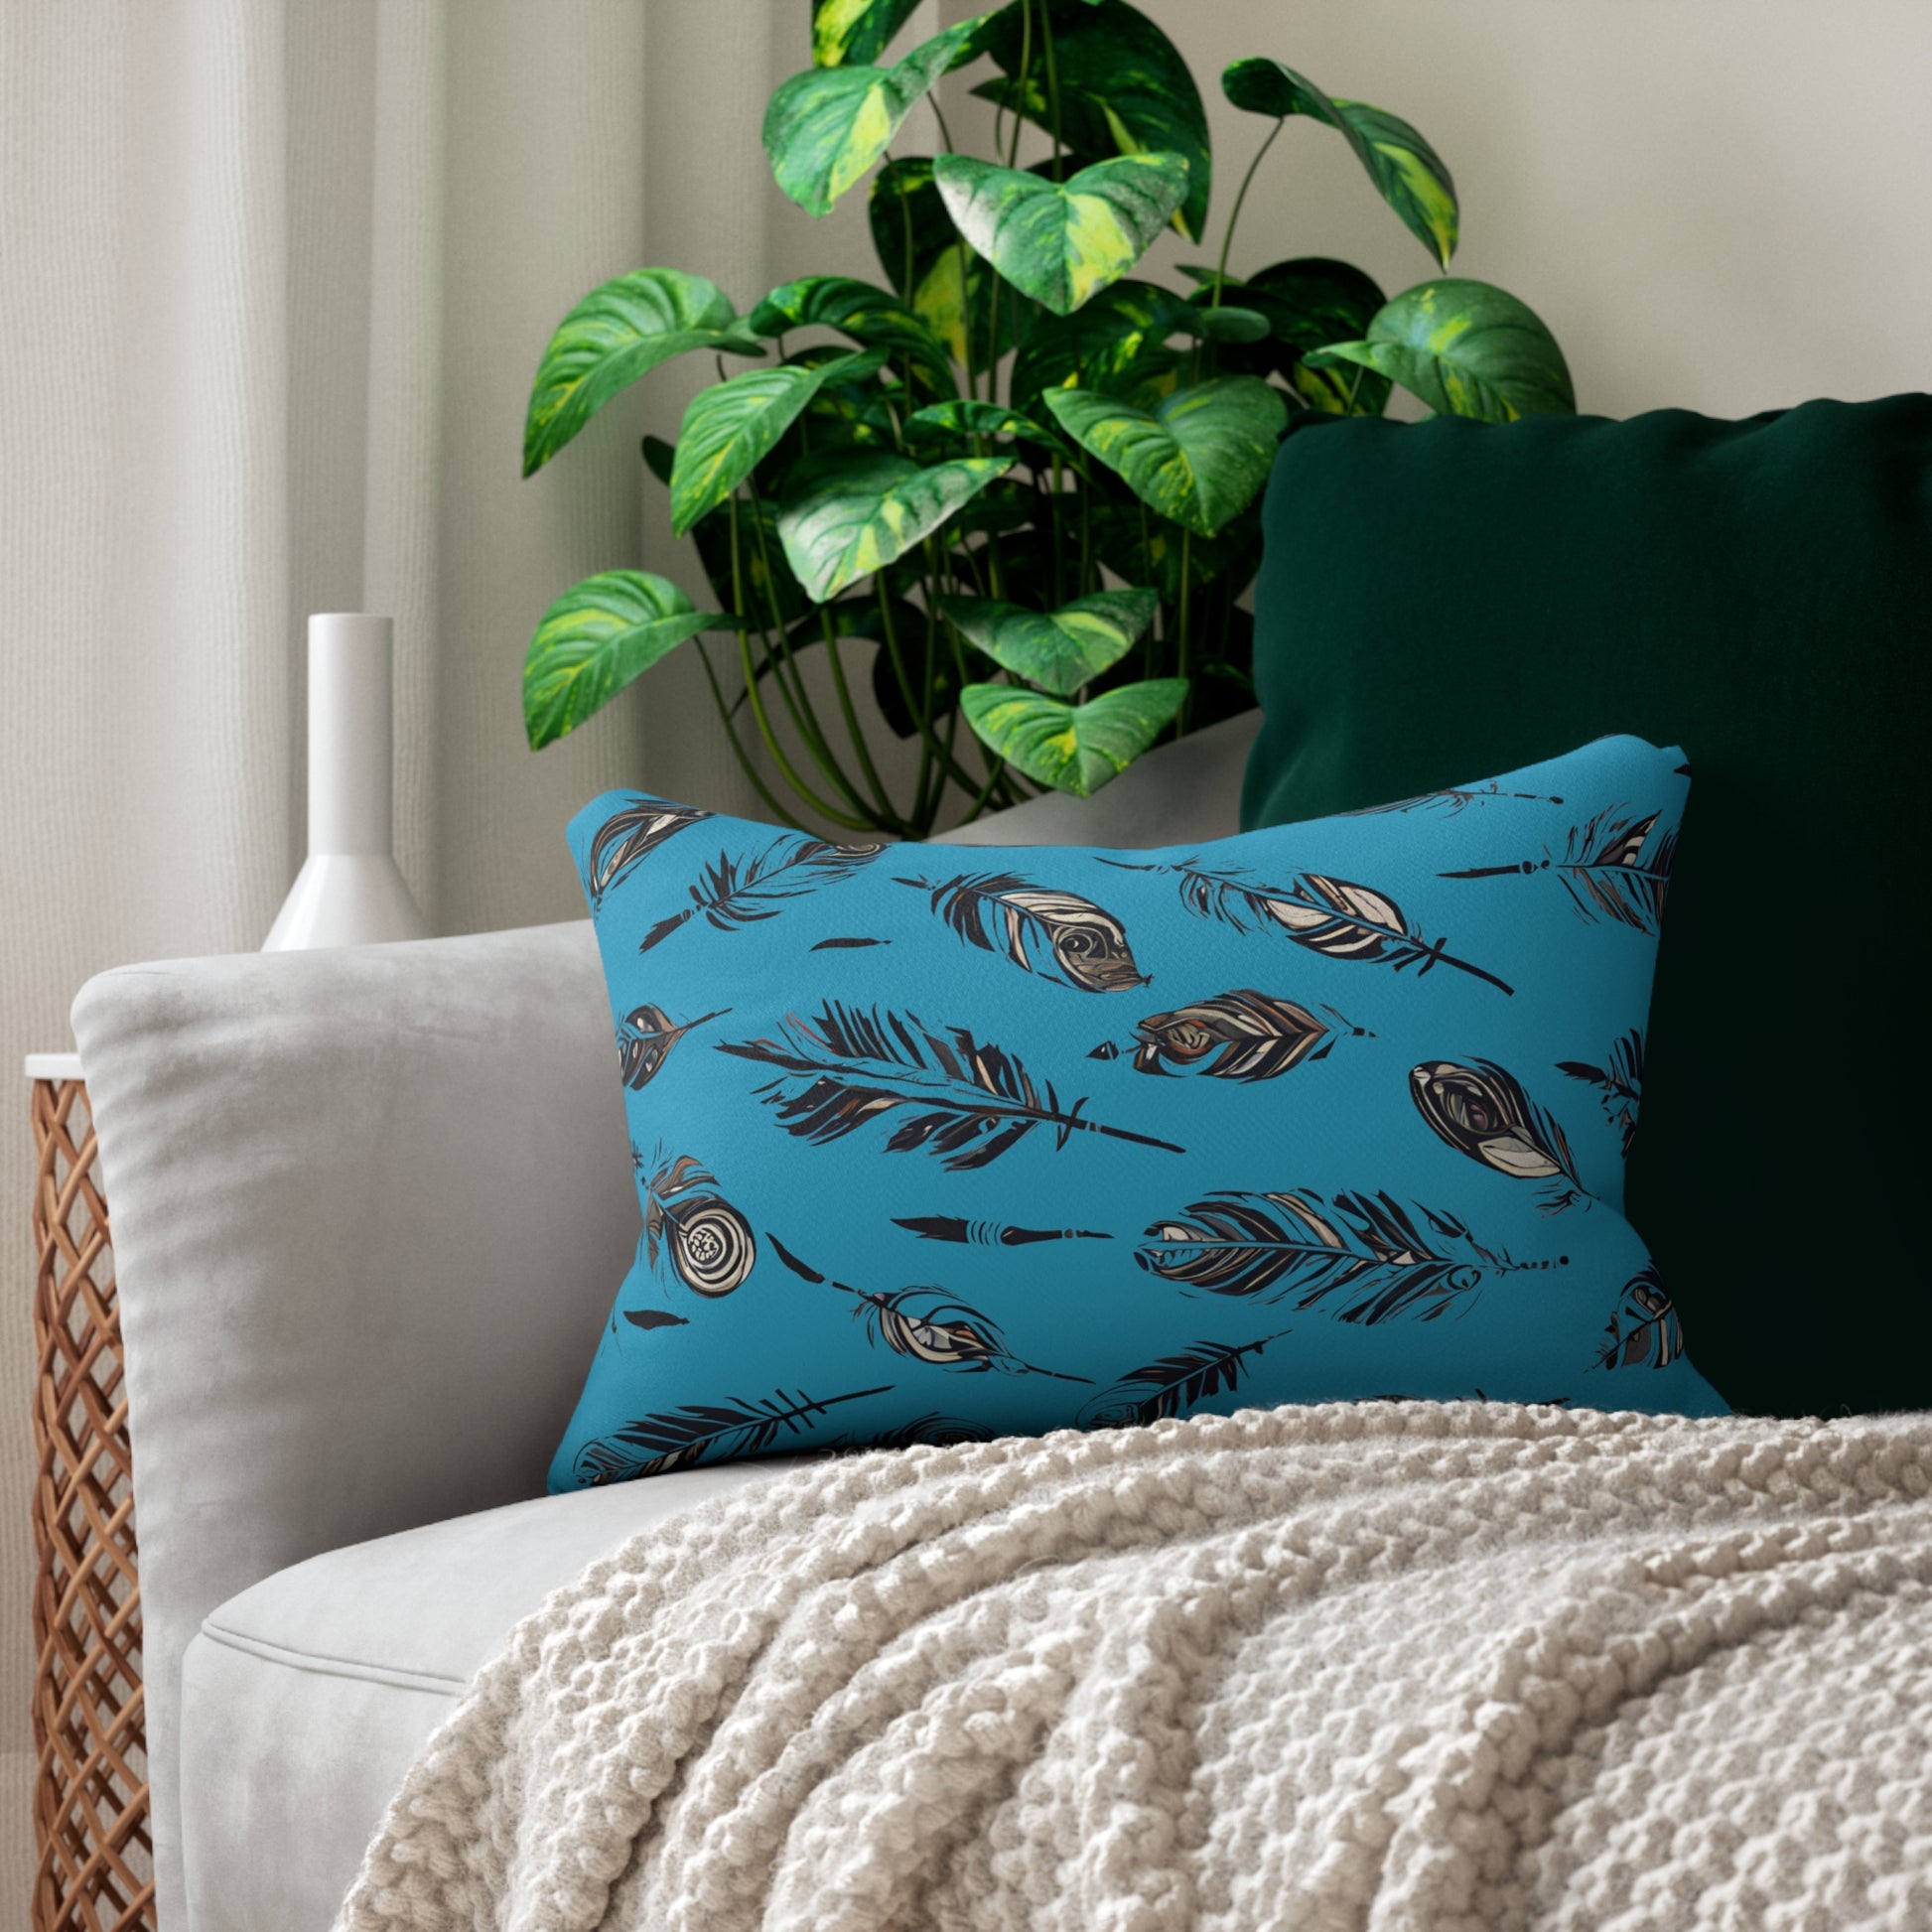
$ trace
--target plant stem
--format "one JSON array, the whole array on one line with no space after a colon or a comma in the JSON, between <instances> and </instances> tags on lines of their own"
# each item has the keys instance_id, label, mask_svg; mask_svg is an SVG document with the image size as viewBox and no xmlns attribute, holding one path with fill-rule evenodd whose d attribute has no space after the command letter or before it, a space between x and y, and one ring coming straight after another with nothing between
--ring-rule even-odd
<instances>
[{"instance_id":1,"label":"plant stem","mask_svg":"<svg viewBox=\"0 0 1932 1932\"><path fill-rule=\"evenodd\" d=\"M1247 193L1263 158L1285 125L1285 118L1277 122L1257 151L1244 176L1230 212L1216 269L1216 278L1210 308L1221 307L1223 283L1233 235Z\"/></svg>"},{"instance_id":2,"label":"plant stem","mask_svg":"<svg viewBox=\"0 0 1932 1932\"><path fill-rule=\"evenodd\" d=\"M871 811L832 757L799 670L782 617L775 607L775 583L763 545L762 519L754 515L759 549L773 597L772 612L777 645L761 620L757 621L764 655L792 723L812 760L851 810L870 819ZM738 538L738 498L733 496L731 510L734 540ZM756 509L756 486L747 479ZM744 599L735 577L735 596Z\"/></svg>"},{"instance_id":3,"label":"plant stem","mask_svg":"<svg viewBox=\"0 0 1932 1932\"><path fill-rule=\"evenodd\" d=\"M1014 82L1015 108L1014 121L1005 164L1008 169L1015 169L1021 132L1025 119L1024 106L1030 73L1032 53L1033 0L1022 0L1022 50L1019 73Z\"/></svg>"},{"instance_id":4,"label":"plant stem","mask_svg":"<svg viewBox=\"0 0 1932 1932\"><path fill-rule=\"evenodd\" d=\"M719 681L711 662L702 637L694 639L713 697L731 747L745 775L762 801L786 823L800 830L806 829L800 819L774 794L755 767L739 739Z\"/></svg>"},{"instance_id":5,"label":"plant stem","mask_svg":"<svg viewBox=\"0 0 1932 1932\"><path fill-rule=\"evenodd\" d=\"M1050 22L1050 0L1039 0L1041 35L1047 78L1047 93L1053 150L1052 160L1053 178L1056 184L1063 179L1062 158L1061 106L1056 72L1055 52Z\"/></svg>"},{"instance_id":6,"label":"plant stem","mask_svg":"<svg viewBox=\"0 0 1932 1932\"><path fill-rule=\"evenodd\" d=\"M819 814L849 829L872 829L866 817L853 817L819 797L794 768L775 738L766 715L752 654L748 624L743 618L746 606L738 520L735 507L731 522L734 603L741 618L738 632L742 671L748 700L761 739L787 784Z\"/></svg>"},{"instance_id":7,"label":"plant stem","mask_svg":"<svg viewBox=\"0 0 1932 1932\"><path fill-rule=\"evenodd\" d=\"M858 759L863 780L872 793L884 829L903 829L903 825L877 770L856 716L845 676L836 625L822 605L819 614L836 696L844 724ZM809 713L812 708L790 647L777 598L777 578L765 542L762 514L755 514L754 526L769 596L773 623L785 640L786 657L791 663L800 698ZM747 486L756 511L760 503L755 477L747 477ZM858 810L867 810L848 781L841 786ZM821 730L818 737L828 759L832 754Z\"/></svg>"}]
</instances>

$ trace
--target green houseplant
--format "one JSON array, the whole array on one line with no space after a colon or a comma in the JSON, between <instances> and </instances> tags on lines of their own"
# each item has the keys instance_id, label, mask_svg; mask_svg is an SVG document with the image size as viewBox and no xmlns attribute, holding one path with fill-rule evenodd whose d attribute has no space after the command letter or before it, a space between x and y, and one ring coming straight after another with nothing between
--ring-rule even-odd
<instances>
[{"instance_id":1,"label":"green houseplant","mask_svg":"<svg viewBox=\"0 0 1932 1932\"><path fill-rule=\"evenodd\" d=\"M1537 316L1505 291L1469 279L1432 279L1390 299L1358 268L1315 257L1231 272L1238 215L1263 158L1290 117L1312 118L1345 139L1394 212L1445 270L1457 240L1458 205L1448 168L1414 127L1384 110L1337 98L1273 59L1238 60L1220 80L1231 103L1267 122L1208 262L1184 269L1185 289L1166 289L1131 273L1165 227L1205 245L1213 165L1200 93L1173 43L1126 0L1016 0L888 59L916 0L814 0L811 68L782 83L769 101L763 139L779 188L814 216L870 176L870 216L883 282L819 275L785 284L742 315L711 281L670 268L641 268L595 289L565 319L541 360L526 417L524 475L546 465L610 397L674 354L712 353L721 379L690 403L675 447L646 438L643 459L669 488L674 529L693 535L716 608L646 571L608 570L574 587L540 621L525 663L524 718L533 749L560 737L684 641L700 650L730 745L770 809L858 831L922 836L947 806L967 817L1048 786L1088 794L1157 741L1248 706L1251 621L1239 603L1259 564L1259 494L1292 412L1378 413L1398 383L1434 410L1497 421L1576 406L1562 351ZM899 127L944 75L978 63L989 70L971 92L995 104L992 159L957 152L940 114L940 155L895 153ZM854 693L866 655L878 716L918 749L909 797L884 782ZM833 700L820 715L803 667L819 651ZM767 782L746 748L757 737L789 800ZM1022 131L1047 154L1022 167ZM726 638L723 676L703 633ZM725 357L761 359L729 376Z\"/></svg>"}]
</instances>

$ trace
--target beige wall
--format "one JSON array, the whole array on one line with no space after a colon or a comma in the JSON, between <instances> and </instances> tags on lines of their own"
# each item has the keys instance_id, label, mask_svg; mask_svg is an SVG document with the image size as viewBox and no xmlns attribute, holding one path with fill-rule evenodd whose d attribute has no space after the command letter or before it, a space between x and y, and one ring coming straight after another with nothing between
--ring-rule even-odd
<instances>
[{"instance_id":1,"label":"beige wall","mask_svg":"<svg viewBox=\"0 0 1932 1932\"><path fill-rule=\"evenodd\" d=\"M1508 286L1544 316L1566 347L1584 409L1618 416L1669 405L1733 416L1825 395L1856 399L1932 386L1932 0L1139 0L1184 51L1207 96L1218 171L1210 230L1216 246L1235 184L1268 124L1231 109L1218 92L1220 69L1244 55L1280 58L1334 94L1373 102L1413 121L1450 165L1463 204L1463 241L1453 271ZM1311 123L1288 127L1258 176L1235 245L1234 266L1255 267L1291 254L1332 254L1359 263L1392 293L1430 275L1431 258L1383 207L1338 135ZM1200 251L1163 243L1166 259L1200 259Z\"/></svg>"}]
</instances>

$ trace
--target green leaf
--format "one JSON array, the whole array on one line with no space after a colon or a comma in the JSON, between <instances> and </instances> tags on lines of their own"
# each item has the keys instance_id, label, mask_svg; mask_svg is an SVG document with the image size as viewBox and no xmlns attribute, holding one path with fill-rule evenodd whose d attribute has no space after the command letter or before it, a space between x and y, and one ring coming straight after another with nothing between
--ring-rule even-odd
<instances>
[{"instance_id":1,"label":"green leaf","mask_svg":"<svg viewBox=\"0 0 1932 1932\"><path fill-rule=\"evenodd\" d=\"M1152 621L1159 601L1152 590L1132 589L1091 594L1044 615L997 600L950 597L940 599L939 610L974 644L1003 668L1059 697L1070 697L1081 686L1106 671L1132 648Z\"/></svg>"},{"instance_id":2,"label":"green leaf","mask_svg":"<svg viewBox=\"0 0 1932 1932\"><path fill-rule=\"evenodd\" d=\"M1048 13L1053 39L1053 70L1059 92L1061 136L1068 147L1093 157L1166 151L1180 155L1188 167L1186 195L1177 212L1177 225L1194 240L1202 238L1211 186L1212 165L1205 108L1185 60L1163 30L1126 0L1056 0ZM1009 7L989 19L982 45L1007 76L972 89L1052 132L1038 15L1034 21L1028 78L1023 92L1019 79L1024 39L1019 8Z\"/></svg>"},{"instance_id":3,"label":"green leaf","mask_svg":"<svg viewBox=\"0 0 1932 1932\"><path fill-rule=\"evenodd\" d=\"M675 461L675 446L652 434L646 434L642 440L641 452L644 463L658 482L668 485Z\"/></svg>"},{"instance_id":4,"label":"green leaf","mask_svg":"<svg viewBox=\"0 0 1932 1932\"><path fill-rule=\"evenodd\" d=\"M662 360L697 347L744 355L763 355L762 345L732 326L737 318L729 299L710 280L665 267L633 271L601 285L569 312L546 348L533 383L524 432L523 476L533 475L574 437L598 408Z\"/></svg>"},{"instance_id":5,"label":"green leaf","mask_svg":"<svg viewBox=\"0 0 1932 1932\"><path fill-rule=\"evenodd\" d=\"M796 328L823 327L838 330L863 345L884 349L909 379L919 379L928 390L948 397L957 391L945 347L924 320L896 295L853 277L822 275L792 281L771 292L752 311L745 324L753 334L769 339Z\"/></svg>"},{"instance_id":6,"label":"green leaf","mask_svg":"<svg viewBox=\"0 0 1932 1932\"><path fill-rule=\"evenodd\" d=\"M1009 281L1057 315L1070 314L1101 289L1125 276L1158 236L1185 194L1186 162L1176 154L1158 153L1125 157L1084 168L1062 184L959 155L943 155L935 162L935 177L949 213L965 240Z\"/></svg>"},{"instance_id":7,"label":"green leaf","mask_svg":"<svg viewBox=\"0 0 1932 1932\"><path fill-rule=\"evenodd\" d=\"M1040 310L1022 343L1012 367L1009 394L1013 408L1034 411L1043 391L1072 384L1100 393L1127 394L1149 378L1172 367L1173 358L1161 347L1185 304L1166 289L1133 279L1115 282L1070 316L1055 316Z\"/></svg>"},{"instance_id":8,"label":"green leaf","mask_svg":"<svg viewBox=\"0 0 1932 1932\"><path fill-rule=\"evenodd\" d=\"M529 746L535 751L568 733L684 640L708 628L729 626L731 621L721 615L700 613L684 593L661 576L621 569L584 579L549 608L534 632L523 671L524 718Z\"/></svg>"},{"instance_id":9,"label":"green leaf","mask_svg":"<svg viewBox=\"0 0 1932 1932\"><path fill-rule=\"evenodd\" d=\"M878 371L885 353L877 349L808 367L788 366L754 370L702 391L688 406L681 427L670 483L673 531L680 536L735 491L828 379L851 379Z\"/></svg>"},{"instance_id":10,"label":"green leaf","mask_svg":"<svg viewBox=\"0 0 1932 1932\"><path fill-rule=\"evenodd\" d=\"M1043 400L1068 434L1120 476L1152 508L1203 535L1212 536L1257 494L1268 475L1288 408L1279 392L1257 377L1236 374L1178 390L1150 409L1072 388L1047 391Z\"/></svg>"},{"instance_id":11,"label":"green leaf","mask_svg":"<svg viewBox=\"0 0 1932 1932\"><path fill-rule=\"evenodd\" d=\"M967 53L982 24L978 19L962 22L921 44L894 67L844 66L811 69L784 81L772 95L763 121L763 140L779 189L813 215L823 215L871 167L887 149L908 112L956 61Z\"/></svg>"},{"instance_id":12,"label":"green leaf","mask_svg":"<svg viewBox=\"0 0 1932 1932\"><path fill-rule=\"evenodd\" d=\"M1176 321L1175 330L1219 345L1247 345L1267 339L1271 332L1269 317L1255 309L1226 303L1216 307L1209 300L1189 304Z\"/></svg>"},{"instance_id":13,"label":"green leaf","mask_svg":"<svg viewBox=\"0 0 1932 1932\"><path fill-rule=\"evenodd\" d=\"M1084 798L1108 783L1147 750L1175 714L1188 692L1186 679L1148 680L1120 687L1079 706L1001 684L968 684L959 698L970 726L986 746L1037 782Z\"/></svg>"},{"instance_id":14,"label":"green leaf","mask_svg":"<svg viewBox=\"0 0 1932 1932\"><path fill-rule=\"evenodd\" d=\"M1258 365L1236 360L1251 373L1281 372L1303 399L1325 414L1380 414L1386 406L1390 384L1378 374L1361 371L1360 380L1343 379L1349 372L1311 368L1303 359L1310 352L1337 341L1362 337L1386 298L1372 278L1348 263L1312 256L1269 265L1249 278L1237 298L1269 317L1272 340L1284 352L1258 358Z\"/></svg>"},{"instance_id":15,"label":"green leaf","mask_svg":"<svg viewBox=\"0 0 1932 1932\"><path fill-rule=\"evenodd\" d=\"M812 0L812 45L814 66L821 68L873 65L915 11L920 0Z\"/></svg>"},{"instance_id":16,"label":"green leaf","mask_svg":"<svg viewBox=\"0 0 1932 1932\"><path fill-rule=\"evenodd\" d=\"M1500 423L1531 414L1576 412L1575 392L1565 358L1551 332L1527 305L1498 287L1467 279L1444 279L1418 285L1385 304L1370 324L1365 341L1328 345L1304 358L1315 369L1350 362L1379 372L1415 393L1434 411Z\"/></svg>"},{"instance_id":17,"label":"green leaf","mask_svg":"<svg viewBox=\"0 0 1932 1932\"><path fill-rule=\"evenodd\" d=\"M1001 277L962 240L939 192L930 157L906 157L888 163L874 180L869 212L874 245L889 280L958 363L987 368L1012 347L1034 318L1044 312Z\"/></svg>"},{"instance_id":18,"label":"green leaf","mask_svg":"<svg viewBox=\"0 0 1932 1932\"><path fill-rule=\"evenodd\" d=\"M789 564L810 597L823 603L860 578L891 563L946 521L959 508L1011 467L1012 459L962 459L925 468L898 456L832 452L799 468L778 520L778 531Z\"/></svg>"},{"instance_id":19,"label":"green leaf","mask_svg":"<svg viewBox=\"0 0 1932 1932\"><path fill-rule=\"evenodd\" d=\"M1068 448L1061 438L1025 415L993 403L975 400L955 400L923 407L905 419L906 435L914 441L975 436L1016 438L1063 452Z\"/></svg>"},{"instance_id":20,"label":"green leaf","mask_svg":"<svg viewBox=\"0 0 1932 1932\"><path fill-rule=\"evenodd\" d=\"M1277 119L1300 114L1319 121L1342 132L1385 201L1445 268L1458 241L1458 207L1452 179L1440 156L1410 123L1369 104L1332 98L1304 75L1276 61L1256 58L1236 61L1223 71L1223 93L1236 108Z\"/></svg>"}]
</instances>

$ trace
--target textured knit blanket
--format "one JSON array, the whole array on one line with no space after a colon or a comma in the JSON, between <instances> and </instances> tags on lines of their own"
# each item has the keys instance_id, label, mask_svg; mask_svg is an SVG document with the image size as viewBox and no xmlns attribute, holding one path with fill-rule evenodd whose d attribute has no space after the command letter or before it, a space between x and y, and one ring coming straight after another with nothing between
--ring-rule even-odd
<instances>
[{"instance_id":1,"label":"textured knit blanket","mask_svg":"<svg viewBox=\"0 0 1932 1932\"><path fill-rule=\"evenodd\" d=\"M343 1914L346 1928L639 1932L905 1928L907 1932L1225 1932L1537 1928L1841 1932L1932 1928L1932 1415L1817 1424L1685 1420L1475 1405L1381 1404L1248 1412L1122 1431L832 1459L716 1501L626 1543L526 1620L409 1773Z\"/></svg>"}]
</instances>

